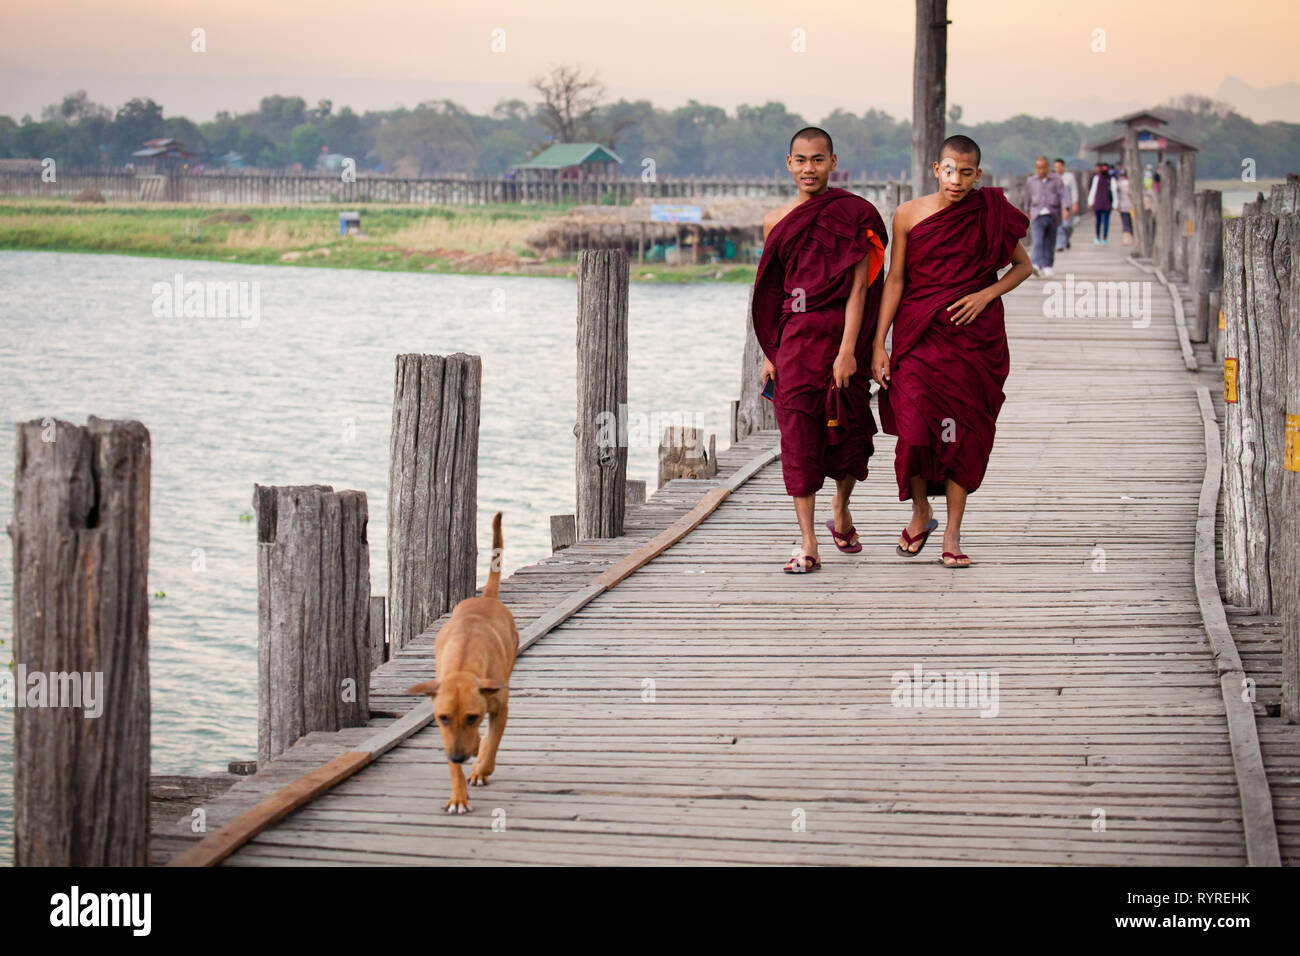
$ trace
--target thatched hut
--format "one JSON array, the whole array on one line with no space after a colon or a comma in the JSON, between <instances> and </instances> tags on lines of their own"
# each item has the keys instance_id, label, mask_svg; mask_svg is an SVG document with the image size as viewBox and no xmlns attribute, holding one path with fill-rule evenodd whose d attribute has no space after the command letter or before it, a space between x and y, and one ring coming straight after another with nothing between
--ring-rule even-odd
<instances>
[{"instance_id":1,"label":"thatched hut","mask_svg":"<svg viewBox=\"0 0 1300 956\"><path fill-rule=\"evenodd\" d=\"M641 196L628 206L583 205L570 208L565 215L546 219L525 240L542 254L553 257L570 255L580 248L625 248L639 263L648 260L677 264L711 262L756 262L762 250L762 220L776 202L773 198L712 197L694 197L693 202L671 201Z\"/></svg>"}]
</instances>

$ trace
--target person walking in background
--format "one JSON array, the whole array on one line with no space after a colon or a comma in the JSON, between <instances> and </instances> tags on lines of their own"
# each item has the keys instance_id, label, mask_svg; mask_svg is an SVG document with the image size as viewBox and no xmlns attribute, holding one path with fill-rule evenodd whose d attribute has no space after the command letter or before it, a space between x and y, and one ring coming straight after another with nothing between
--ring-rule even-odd
<instances>
[{"instance_id":1,"label":"person walking in background","mask_svg":"<svg viewBox=\"0 0 1300 956\"><path fill-rule=\"evenodd\" d=\"M1095 225L1094 244L1107 244L1108 234L1110 213L1116 202L1114 183L1107 163L1097 163L1097 172L1090 189L1088 201L1094 213Z\"/></svg>"},{"instance_id":2,"label":"person walking in background","mask_svg":"<svg viewBox=\"0 0 1300 956\"><path fill-rule=\"evenodd\" d=\"M1056 237L1055 250L1058 251L1070 248L1070 241L1078 216L1079 189L1074 172L1067 172L1065 161L1059 157L1054 160L1054 171L1066 186L1069 199L1068 209L1063 209L1063 220Z\"/></svg>"},{"instance_id":3,"label":"person walking in background","mask_svg":"<svg viewBox=\"0 0 1300 956\"><path fill-rule=\"evenodd\" d=\"M1042 277L1052 276L1053 271L1056 233L1062 221L1064 209L1068 208L1069 196L1065 186L1059 177L1049 171L1047 157L1040 155L1035 161L1035 174L1029 177L1027 182L1025 211L1031 223L1033 242L1032 265L1036 274Z\"/></svg>"},{"instance_id":4,"label":"person walking in background","mask_svg":"<svg viewBox=\"0 0 1300 956\"><path fill-rule=\"evenodd\" d=\"M1123 245L1128 246L1133 242L1133 226L1132 215L1134 210L1131 193L1131 184L1126 171L1123 167L1117 167L1114 184L1116 201L1116 208L1119 212L1121 219L1123 235Z\"/></svg>"}]
</instances>

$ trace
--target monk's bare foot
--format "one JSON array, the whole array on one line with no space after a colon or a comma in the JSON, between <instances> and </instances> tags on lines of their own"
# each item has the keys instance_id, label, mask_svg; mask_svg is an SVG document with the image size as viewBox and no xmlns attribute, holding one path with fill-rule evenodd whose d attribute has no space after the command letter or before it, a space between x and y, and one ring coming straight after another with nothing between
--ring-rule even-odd
<instances>
[{"instance_id":1,"label":"monk's bare foot","mask_svg":"<svg viewBox=\"0 0 1300 956\"><path fill-rule=\"evenodd\" d=\"M860 541L846 503L842 505L838 495L832 496L832 513L835 524L835 531L842 536L849 528L854 528L854 532L848 537L847 546L852 547Z\"/></svg>"},{"instance_id":2,"label":"monk's bare foot","mask_svg":"<svg viewBox=\"0 0 1300 956\"><path fill-rule=\"evenodd\" d=\"M968 567L971 563L970 558L961 552L959 529L952 530L946 529L944 535L944 551L947 556L940 558L946 567ZM953 557L959 555L961 557Z\"/></svg>"},{"instance_id":3,"label":"monk's bare foot","mask_svg":"<svg viewBox=\"0 0 1300 956\"><path fill-rule=\"evenodd\" d=\"M906 529L908 536L912 539L911 544L901 535L898 540L898 547L915 554L923 545L924 541L918 536L923 535L929 522L933 516L933 509L925 499L922 509L914 505L912 518Z\"/></svg>"}]
</instances>

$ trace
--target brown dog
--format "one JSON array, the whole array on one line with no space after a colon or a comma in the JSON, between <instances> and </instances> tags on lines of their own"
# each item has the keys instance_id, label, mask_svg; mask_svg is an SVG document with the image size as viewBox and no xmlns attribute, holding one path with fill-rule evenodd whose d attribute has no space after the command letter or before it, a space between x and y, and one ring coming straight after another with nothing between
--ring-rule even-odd
<instances>
[{"instance_id":1,"label":"brown dog","mask_svg":"<svg viewBox=\"0 0 1300 956\"><path fill-rule=\"evenodd\" d=\"M495 767L495 758L508 716L508 682L518 650L518 636L513 616L498 598L502 549L501 512L493 517L493 549L489 577L482 595L461 600L437 636L435 644L436 679L410 687L407 694L428 694L433 700L435 718L440 729L452 780L452 794L444 809L449 813L465 813L471 809L461 764L472 755L478 758L468 781L474 786L485 786ZM485 714L491 715L485 749L481 745L480 730Z\"/></svg>"}]
</instances>

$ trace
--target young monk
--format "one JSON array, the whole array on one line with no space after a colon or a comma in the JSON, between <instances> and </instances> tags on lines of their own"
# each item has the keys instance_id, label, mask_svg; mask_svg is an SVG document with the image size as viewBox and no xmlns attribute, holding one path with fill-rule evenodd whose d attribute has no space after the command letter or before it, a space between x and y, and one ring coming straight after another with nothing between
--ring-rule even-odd
<instances>
[{"instance_id":1,"label":"young monk","mask_svg":"<svg viewBox=\"0 0 1300 956\"><path fill-rule=\"evenodd\" d=\"M827 187L837 161L829 133L811 126L793 136L786 162L798 189L795 199L764 217L765 247L758 268L752 304L754 330L765 357L762 380L775 379L774 409L780 433L785 490L793 497L802 543L783 570L794 574L813 571L821 567L813 525L815 496L827 476L836 480L831 519L825 523L838 549L851 554L862 550L848 506L855 482L866 478L876 425L869 406L871 345L881 298L884 251L887 238L883 221L872 203L843 189Z\"/></svg>"},{"instance_id":2,"label":"young monk","mask_svg":"<svg viewBox=\"0 0 1300 956\"><path fill-rule=\"evenodd\" d=\"M901 204L894 217L892 258L873 346L872 374L881 387L879 402L884 431L897 436L895 467L901 501L912 498L912 518L899 539L897 551L908 557L919 553L937 524L927 496L946 494L947 514L942 563L951 568L969 568L971 559L961 551L960 529L968 494L979 488L987 466L1009 366L1002 296L1033 274L1030 260L1019 240L1028 232L1028 219L995 188L975 188L981 175L979 146L966 136L953 136L946 139L933 169L939 185L938 191ZM893 325L892 352L886 353L885 338ZM995 273L1009 262L1013 266L1000 281Z\"/></svg>"}]
</instances>

